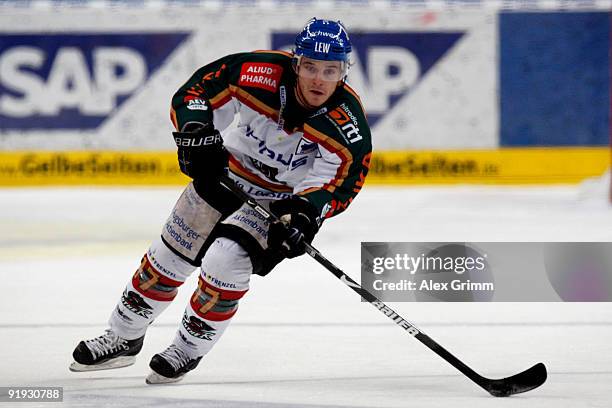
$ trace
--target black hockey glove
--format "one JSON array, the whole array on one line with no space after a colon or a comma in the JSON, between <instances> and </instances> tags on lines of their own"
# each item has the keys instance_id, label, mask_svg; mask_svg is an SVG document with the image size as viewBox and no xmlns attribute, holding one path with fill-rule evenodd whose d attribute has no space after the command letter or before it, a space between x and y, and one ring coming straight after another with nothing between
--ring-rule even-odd
<instances>
[{"instance_id":1,"label":"black hockey glove","mask_svg":"<svg viewBox=\"0 0 612 408\"><path fill-rule=\"evenodd\" d=\"M316 208L306 199L298 196L294 196L290 198L274 201L270 205L270 211L281 219L275 222L270 225L268 236L268 247L274 250L278 250L284 256L288 258L293 258L305 253L305 242L311 243L319 228L317 221L317 213Z\"/></svg>"},{"instance_id":2,"label":"black hockey glove","mask_svg":"<svg viewBox=\"0 0 612 408\"><path fill-rule=\"evenodd\" d=\"M219 133L211 123L188 122L183 128L181 132L173 132L174 139L178 148L178 160L181 172L193 179L200 178L213 179L217 179L223 174L228 165L228 153L223 145L223 141Z\"/></svg>"}]
</instances>

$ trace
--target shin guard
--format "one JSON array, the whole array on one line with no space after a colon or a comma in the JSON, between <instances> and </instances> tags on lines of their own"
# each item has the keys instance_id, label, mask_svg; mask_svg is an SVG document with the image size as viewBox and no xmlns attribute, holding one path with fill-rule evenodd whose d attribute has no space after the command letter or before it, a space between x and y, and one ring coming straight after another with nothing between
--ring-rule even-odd
<instances>
[{"instance_id":1,"label":"shin guard","mask_svg":"<svg viewBox=\"0 0 612 408\"><path fill-rule=\"evenodd\" d=\"M141 264L127 285L120 299L109 320L110 327L120 336L127 339L134 339L142 336L150 324L167 308L178 293L178 287L182 285L187 276L196 268L179 259L166 248L162 242L153 244L148 252L142 259ZM179 270L172 272L162 265L168 265Z\"/></svg>"},{"instance_id":2,"label":"shin guard","mask_svg":"<svg viewBox=\"0 0 612 408\"><path fill-rule=\"evenodd\" d=\"M186 309L174 343L180 345L188 354L194 358L205 355L211 349L221 336L229 324L231 319L237 311L239 299L243 297L247 290L241 291L234 291L221 289L210 284L200 277L197 289L194 293L189 304Z\"/></svg>"}]
</instances>

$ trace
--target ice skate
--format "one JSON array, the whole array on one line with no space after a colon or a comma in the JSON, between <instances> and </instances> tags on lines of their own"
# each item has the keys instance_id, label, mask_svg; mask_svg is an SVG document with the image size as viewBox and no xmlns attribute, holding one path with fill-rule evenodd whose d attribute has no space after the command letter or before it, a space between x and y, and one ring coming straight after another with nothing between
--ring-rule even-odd
<instances>
[{"instance_id":1,"label":"ice skate","mask_svg":"<svg viewBox=\"0 0 612 408\"><path fill-rule=\"evenodd\" d=\"M107 329L104 335L98 337L90 340L81 341L77 346L73 352L73 357L75 361L70 365L69 370L76 372L93 371L111 369L125 367L134 364L136 356L140 351L143 344L144 336L133 340L124 339L115 334L111 329Z\"/></svg>"},{"instance_id":2,"label":"ice skate","mask_svg":"<svg viewBox=\"0 0 612 408\"><path fill-rule=\"evenodd\" d=\"M172 344L167 349L160 353L153 356L149 365L152 371L146 379L146 384L161 384L178 382L184 377L186 373L196 368L202 358L193 359L186 354L179 348Z\"/></svg>"}]
</instances>

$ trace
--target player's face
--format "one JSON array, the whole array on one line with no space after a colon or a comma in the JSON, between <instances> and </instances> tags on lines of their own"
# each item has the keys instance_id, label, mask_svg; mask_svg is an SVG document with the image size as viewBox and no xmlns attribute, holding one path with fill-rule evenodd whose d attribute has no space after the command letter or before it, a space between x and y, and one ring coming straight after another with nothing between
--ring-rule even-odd
<instances>
[{"instance_id":1,"label":"player's face","mask_svg":"<svg viewBox=\"0 0 612 408\"><path fill-rule=\"evenodd\" d=\"M343 76L342 62L338 61L325 61L315 60L302 57L297 68L299 97L301 97L303 104L306 103L307 107L314 108L321 106L331 97Z\"/></svg>"}]
</instances>

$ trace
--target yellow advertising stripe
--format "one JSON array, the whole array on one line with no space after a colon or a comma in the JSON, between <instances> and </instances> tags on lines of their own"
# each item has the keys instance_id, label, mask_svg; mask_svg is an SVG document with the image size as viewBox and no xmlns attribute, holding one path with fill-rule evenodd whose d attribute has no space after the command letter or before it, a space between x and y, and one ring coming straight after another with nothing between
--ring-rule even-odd
<instances>
[{"instance_id":1,"label":"yellow advertising stripe","mask_svg":"<svg viewBox=\"0 0 612 408\"><path fill-rule=\"evenodd\" d=\"M472 183L477 184L546 184L579 182L585 178L601 175L611 164L610 147L593 148L578 147L574 148L513 148L493 150L431 151L377 151L373 154L366 185L379 184L395 185ZM0 186L69 185L185 185L190 179L180 173L175 151L126 152L100 151L70 151L64 152L28 151L9 152L0 152Z\"/></svg>"},{"instance_id":2,"label":"yellow advertising stripe","mask_svg":"<svg viewBox=\"0 0 612 408\"><path fill-rule=\"evenodd\" d=\"M576 183L586 178L600 175L611 165L611 151L609 147L556 147L554 148L504 148L493 150L421 151L377 151L373 154L366 184L452 184L456 183L495 184L539 184Z\"/></svg>"},{"instance_id":3,"label":"yellow advertising stripe","mask_svg":"<svg viewBox=\"0 0 612 408\"><path fill-rule=\"evenodd\" d=\"M185 184L190 180L179 171L176 152L170 151L131 152L89 151L48 152L42 151L17 151L13 152L0 152L0 186L65 185L174 185Z\"/></svg>"}]
</instances>

